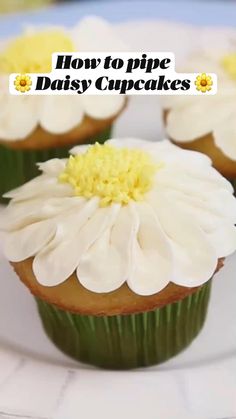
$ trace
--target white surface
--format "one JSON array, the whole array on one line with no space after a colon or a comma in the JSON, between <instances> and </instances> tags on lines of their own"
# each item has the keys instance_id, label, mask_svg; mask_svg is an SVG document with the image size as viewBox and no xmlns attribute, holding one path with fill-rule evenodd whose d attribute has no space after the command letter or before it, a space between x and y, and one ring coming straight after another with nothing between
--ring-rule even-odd
<instances>
[{"instance_id":1,"label":"white surface","mask_svg":"<svg viewBox=\"0 0 236 419\"><path fill-rule=\"evenodd\" d=\"M215 278L209 312L206 324L200 335L186 351L161 366L128 372L109 372L77 364L59 352L46 337L42 329L33 299L27 290L18 280L0 252L0 418L67 419L117 418L156 419L222 419L236 418L236 330L235 326L236 310L235 298L236 286L234 275L236 268L236 255L228 258L225 267ZM122 137L131 135L154 140L160 139L162 135L161 119L158 104L158 97L138 97L131 99L129 108L116 125L115 134ZM143 24L142 28L127 24L122 26L122 34L133 41L133 49L148 49L158 49L158 45L164 45L163 49L176 50L177 44L176 38L170 41L169 32L164 29L160 32L157 24ZM178 36L178 45L184 55L195 31L191 29L188 37L184 26L180 29L182 45ZM146 36L138 39L137 30ZM152 39L158 40L156 48Z\"/></svg>"}]
</instances>

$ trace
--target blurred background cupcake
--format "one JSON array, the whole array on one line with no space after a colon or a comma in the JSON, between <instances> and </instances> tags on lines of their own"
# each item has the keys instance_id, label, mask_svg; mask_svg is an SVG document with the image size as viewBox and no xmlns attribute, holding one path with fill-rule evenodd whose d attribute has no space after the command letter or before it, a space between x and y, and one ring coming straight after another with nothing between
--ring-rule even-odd
<instances>
[{"instance_id":1,"label":"blurred background cupcake","mask_svg":"<svg viewBox=\"0 0 236 419\"><path fill-rule=\"evenodd\" d=\"M80 95L64 96L11 96L8 91L8 75L13 72L26 74L32 72L51 72L51 56L52 52L93 51L119 51L125 49L123 44L110 24L100 18L93 17L84 19L71 29L56 27L28 28L23 34L14 39L2 40L0 52L0 195L34 177L38 172L35 163L39 161L44 161L54 157L65 157L72 144L76 144L97 141L104 142L110 135L111 128L113 123L125 106L125 98L120 96L86 96Z\"/></svg>"},{"instance_id":2,"label":"blurred background cupcake","mask_svg":"<svg viewBox=\"0 0 236 419\"><path fill-rule=\"evenodd\" d=\"M162 362L175 355L188 346L200 331L205 321L211 286L211 278L223 265L223 258L232 253L236 247L236 200L232 194L232 187L228 181L212 168L210 160L202 154L183 150L167 141L151 142L127 138L123 140L112 140L102 145L78 146L74 148L69 159L53 159L40 165L42 174L19 188L7 194L12 201L2 214L1 228L5 233L5 253L19 277L36 298L40 315L47 334L61 350L80 361L107 368L123 369L150 365Z\"/></svg>"},{"instance_id":3,"label":"blurred background cupcake","mask_svg":"<svg viewBox=\"0 0 236 419\"><path fill-rule=\"evenodd\" d=\"M228 44L222 45L217 45L217 38L215 41L217 47L194 52L182 67L180 71L205 73L207 78L207 72L213 72L217 74L218 78L218 91L216 95L209 97L207 91L200 96L172 96L164 98L163 102L164 112L164 118L167 135L173 142L184 148L199 151L209 156L212 160L214 167L224 176L233 182L236 177L236 40L235 37L233 41L229 39Z\"/></svg>"}]
</instances>

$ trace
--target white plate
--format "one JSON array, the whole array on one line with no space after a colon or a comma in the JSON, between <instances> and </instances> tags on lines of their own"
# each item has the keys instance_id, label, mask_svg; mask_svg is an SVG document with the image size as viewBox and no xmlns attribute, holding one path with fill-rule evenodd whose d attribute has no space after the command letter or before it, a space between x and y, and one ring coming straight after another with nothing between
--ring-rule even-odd
<instances>
[{"instance_id":1,"label":"white plate","mask_svg":"<svg viewBox=\"0 0 236 419\"><path fill-rule=\"evenodd\" d=\"M236 330L235 326L236 310L235 298L236 292L236 284L234 276L236 269L236 255L228 258L225 266L215 278L207 321L203 330L199 336L188 349L173 359L157 367L127 372L104 371L76 363L58 351L44 334L34 301L27 289L21 284L0 252L0 418L65 419L119 418L154 419L219 419L236 417ZM160 139L162 135L162 127L157 97L137 97L131 99L129 108L120 119L115 128L115 136L136 136L154 140ZM133 49L147 48L150 44L153 50L157 44L172 45L174 50L178 47L183 56L186 52L191 38L197 29L181 27L183 45L168 37L169 32L164 29L160 32L160 24L154 23L142 23L142 31L137 31L137 25L127 24L118 27L123 35L133 42ZM154 42L159 33L162 39ZM146 34L138 39L141 32Z\"/></svg>"}]
</instances>

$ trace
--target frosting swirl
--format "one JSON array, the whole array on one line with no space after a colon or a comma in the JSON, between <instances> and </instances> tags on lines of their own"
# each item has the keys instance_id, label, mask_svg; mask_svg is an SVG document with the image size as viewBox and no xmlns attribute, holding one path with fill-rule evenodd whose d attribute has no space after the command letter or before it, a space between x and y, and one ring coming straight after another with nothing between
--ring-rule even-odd
<instances>
[{"instance_id":1,"label":"frosting swirl","mask_svg":"<svg viewBox=\"0 0 236 419\"><path fill-rule=\"evenodd\" d=\"M114 140L98 147L104 148L111 147L120 157L120 151L143 153L150 158L149 162L156 165L151 183L140 199L131 199L127 202L110 200L105 207L100 205L102 199L96 191L86 198L83 193L76 193L74 186L71 182L61 182L60 177L65 171L69 160L52 159L45 163L39 164L42 174L19 188L6 194L12 200L6 209L1 220L1 229L5 231L5 254L10 261L20 261L33 257L33 271L38 282L45 286L54 286L64 282L74 271L83 286L91 291L100 293L113 291L118 288L126 281L133 292L142 295L149 295L159 292L170 282L187 287L199 286L208 280L216 269L218 258L230 255L236 248L236 203L230 183L219 174L211 165L210 159L200 153L183 150L173 145L167 140L155 143L137 139ZM71 150L72 155L83 157L97 146L78 146ZM120 176L119 167L120 160L117 156L117 162L113 164L113 176Z\"/></svg>"},{"instance_id":2,"label":"frosting swirl","mask_svg":"<svg viewBox=\"0 0 236 419\"><path fill-rule=\"evenodd\" d=\"M64 134L82 123L85 115L97 119L107 119L117 114L124 107L125 98L121 96L85 96L81 95L65 96L11 96L8 90L8 75L13 72L49 72L51 67L51 52L88 51L120 51L125 50L125 46L116 34L115 29L105 21L99 18L89 17L84 19L72 29L50 27L43 30L32 29L16 39L1 44L0 57L0 140L5 141L11 141L22 140L33 132L39 124L46 131L53 134Z\"/></svg>"}]
</instances>

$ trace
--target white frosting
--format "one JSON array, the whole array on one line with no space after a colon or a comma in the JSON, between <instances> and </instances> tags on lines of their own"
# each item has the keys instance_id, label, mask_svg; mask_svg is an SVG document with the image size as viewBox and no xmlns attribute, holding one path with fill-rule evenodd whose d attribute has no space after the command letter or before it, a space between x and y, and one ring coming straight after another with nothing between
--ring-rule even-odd
<instances>
[{"instance_id":1,"label":"white frosting","mask_svg":"<svg viewBox=\"0 0 236 419\"><path fill-rule=\"evenodd\" d=\"M111 140L107 142L117 147L135 148L144 150L150 154L155 162L163 164L156 172L152 189L144 195L144 201L131 201L125 206L116 203L106 207L99 207L99 197L88 199L75 196L73 188L70 184L58 183L58 176L63 170L67 160L53 159L40 165L41 175L17 189L5 194L12 199L2 216L0 228L5 231L5 254L10 261L17 262L33 257L33 270L38 282L45 286L54 286L63 282L74 272L83 286L92 291L100 293L113 291L126 282L133 292L142 295L149 295L159 292L170 282L189 287L199 286L208 280L216 269L218 258L227 256L236 249L236 203L230 183L219 174L212 166L209 158L200 153L183 150L166 141L156 143L135 139ZM71 153L83 153L89 146L76 146Z\"/></svg>"},{"instance_id":2,"label":"white frosting","mask_svg":"<svg viewBox=\"0 0 236 419\"><path fill-rule=\"evenodd\" d=\"M229 45L222 53L222 44L221 48L217 51L213 49L204 53L196 53L190 57L188 61L181 71L188 72L215 72L218 77L218 91L216 95L207 97L204 93L202 96L172 96L163 98L163 106L170 111L167 117L166 128L168 136L174 140L181 142L190 142L206 135L212 133L216 145L227 157L236 161L236 81L230 78L229 74L224 70L220 62L223 55L231 51Z\"/></svg>"},{"instance_id":3,"label":"white frosting","mask_svg":"<svg viewBox=\"0 0 236 419\"><path fill-rule=\"evenodd\" d=\"M81 123L85 115L98 119L105 119L111 117L120 111L124 104L125 98L122 96L85 96L81 95L69 96L12 96L8 91L8 82L7 77L0 74L0 139L6 141L12 141L21 140L28 136L39 125L52 134L63 134L73 129ZM127 49L116 34L115 29L103 19L94 17L89 17L82 20L80 23L70 30L64 29L72 39L75 46L78 51L100 51L104 52L121 51ZM37 32L37 27L33 29Z\"/></svg>"}]
</instances>

